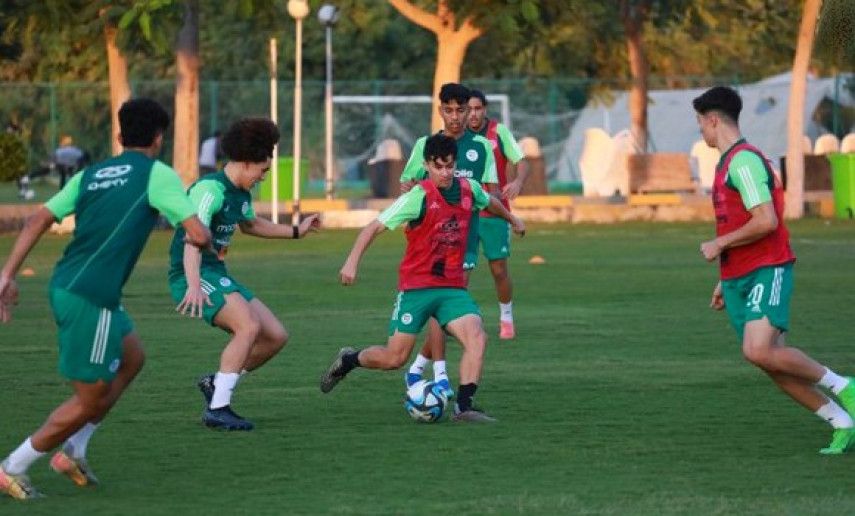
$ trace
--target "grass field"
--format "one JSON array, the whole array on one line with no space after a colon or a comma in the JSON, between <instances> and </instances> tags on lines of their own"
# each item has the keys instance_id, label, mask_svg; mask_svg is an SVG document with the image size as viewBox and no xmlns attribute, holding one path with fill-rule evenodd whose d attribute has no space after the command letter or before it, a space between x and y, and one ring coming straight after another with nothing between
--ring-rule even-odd
<instances>
[{"instance_id":1,"label":"grass field","mask_svg":"<svg viewBox=\"0 0 855 516\"><path fill-rule=\"evenodd\" d=\"M382 235L367 255L356 287L339 287L336 274L356 232L329 231L296 243L237 238L230 256L231 271L282 317L293 338L280 357L243 380L233 400L237 411L256 422L256 431L245 434L216 433L199 424L202 402L194 384L199 375L214 369L225 335L173 313L165 282L167 233L155 233L127 287L125 303L147 345L148 363L137 381L93 439L88 456L103 486L82 491L51 472L44 459L31 470L33 480L50 498L25 505L0 498L0 515L248 514L855 514L854 456L826 457L816 454L831 435L824 422L785 399L766 378L743 361L726 317L706 308L717 271L700 258L697 244L712 231L709 225L634 224L614 226L535 226L516 245L512 266L518 339L509 343L497 340L497 312L491 279L483 266L474 273L472 291L484 310L490 343L478 402L501 420L497 425L416 424L406 416L400 402L403 390L401 374L358 370L327 396L318 391L318 377L340 346L382 343L394 296L395 267L402 251L401 233ZM790 339L842 373L855 374L853 339L855 223L809 220L791 225L798 257ZM55 332L47 303L46 281L66 239L50 235L29 260L37 276L21 279L22 299L12 324L0 327L2 404L0 454L17 445L68 392L56 371ZM458 346L450 344L450 373L456 378ZM534 253L545 257L546 265L532 266L526 262ZM0 237L0 254L6 256L13 237Z\"/></svg>"}]
</instances>

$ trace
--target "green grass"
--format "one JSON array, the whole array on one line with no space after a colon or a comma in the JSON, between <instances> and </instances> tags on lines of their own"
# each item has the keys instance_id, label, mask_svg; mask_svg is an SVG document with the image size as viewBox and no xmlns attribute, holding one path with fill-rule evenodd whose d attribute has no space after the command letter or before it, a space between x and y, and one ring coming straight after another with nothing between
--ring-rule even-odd
<instances>
[{"instance_id":1,"label":"green grass","mask_svg":"<svg viewBox=\"0 0 855 516\"><path fill-rule=\"evenodd\" d=\"M234 398L236 409L258 425L252 434L226 434L210 431L199 424L202 403L194 380L214 367L226 335L173 313L165 282L166 233L155 233L126 289L125 304L147 346L148 362L140 377L92 440L89 459L104 485L94 490L79 490L52 473L43 459L31 471L32 479L50 498L24 505L0 499L1 514L406 514L855 514L852 474L855 456L826 457L816 454L831 436L822 421L785 399L764 376L744 362L726 317L706 308L717 271L701 259L697 244L711 233L709 225L631 224L615 226L536 226L516 245L512 264L518 339L510 343L497 340L497 311L491 280L482 264L473 277L473 294L482 306L491 340L478 402L501 420L495 426L420 425L409 420L401 406L402 374L358 370L329 395L320 395L317 379L340 346L382 343L394 296L395 268L402 251L401 233L381 235L365 258L356 287L339 287L336 275L356 232L330 230L298 243L238 238L229 257L232 272L280 315L293 337L281 356L243 381ZM68 391L55 369L55 332L45 294L50 271L66 239L49 235L28 262L38 275L20 280L23 295L12 324L0 327L3 415L0 419L0 453L4 454L35 428ZM808 220L791 226L798 262L790 339L842 373L855 374L855 350L852 346L854 223ZM449 370L456 377L459 348L451 343ZM534 253L545 257L546 265L532 266L526 262ZM0 237L0 254L6 255L13 239Z\"/></svg>"}]
</instances>

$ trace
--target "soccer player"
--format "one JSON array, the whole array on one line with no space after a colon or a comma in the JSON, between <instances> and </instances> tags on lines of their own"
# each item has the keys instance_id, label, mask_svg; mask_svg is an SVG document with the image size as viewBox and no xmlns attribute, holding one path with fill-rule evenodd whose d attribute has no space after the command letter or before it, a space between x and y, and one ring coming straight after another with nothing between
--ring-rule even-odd
<instances>
[{"instance_id":1,"label":"soccer player","mask_svg":"<svg viewBox=\"0 0 855 516\"><path fill-rule=\"evenodd\" d=\"M176 229L170 250L169 284L172 297L178 303L176 311L199 318L230 333L230 338L220 357L219 372L202 376L198 384L207 404L201 421L210 428L245 431L252 430L253 424L231 410L231 395L242 375L263 365L280 351L289 339L287 331L271 310L248 289L229 274L224 261L234 232L239 227L243 233L264 238L298 239L317 226L317 215L306 217L299 226L281 225L255 216L252 206L251 188L264 178L269 168L274 147L279 139L279 130L272 121L262 118L245 118L234 123L222 137L222 148L228 160L223 170L206 175L190 187L188 194L202 222L209 227L213 237L213 249L202 251L184 242L184 229Z\"/></svg>"},{"instance_id":2,"label":"soccer player","mask_svg":"<svg viewBox=\"0 0 855 516\"><path fill-rule=\"evenodd\" d=\"M439 111L444 127L441 133L453 138L457 143L455 176L472 179L485 186L488 193L498 193L496 168L491 146L487 139L468 130L467 123L471 93L469 89L459 83L448 83L441 87L439 95L440 102ZM430 361L434 360L433 368L435 380L449 398L455 395L448 379L445 358L445 335L435 320L431 320L428 325L425 343L405 376L405 382L408 387L420 380L424 369ZM425 143L428 137L424 135L416 143L401 176L401 188L404 193L418 181L425 179L427 175L423 153ZM476 211L469 226L469 233L463 267L466 272L475 267L478 255L477 249L479 217Z\"/></svg>"},{"instance_id":3,"label":"soccer player","mask_svg":"<svg viewBox=\"0 0 855 516\"><path fill-rule=\"evenodd\" d=\"M85 459L89 438L143 366L144 356L141 340L121 302L122 290L158 218L158 212L163 213L171 223L183 225L189 246L208 246L211 234L198 219L175 171L154 158L159 154L170 117L160 105L149 99L138 98L125 102L119 110L120 136L124 152L117 156L87 167L72 177L64 188L28 219L0 273L0 321L8 322L18 294L14 277L28 254L51 224L72 213L76 213L76 228L72 239L54 269L49 292L50 304L59 329L59 372L71 382L73 395L53 411L43 425L0 463L0 491L20 500L41 496L25 476L28 468L39 458L64 442L64 447L51 458L50 466L81 486L94 485L97 481Z\"/></svg>"},{"instance_id":4,"label":"soccer player","mask_svg":"<svg viewBox=\"0 0 855 516\"><path fill-rule=\"evenodd\" d=\"M476 180L455 177L455 158L459 150L454 139L443 134L436 134L426 139L423 149L424 166L428 172L428 178L419 182L361 231L340 273L341 282L348 286L355 282L360 259L375 237L384 231L406 224L407 247L399 269L398 296L389 326L389 337L386 346L374 346L358 350L348 347L342 349L321 378L321 392L328 393L355 367L386 370L399 368L405 364L415 344L417 335L430 318L436 319L441 327L459 340L463 347L460 365L460 385L453 418L458 421L491 422L496 420L473 406L473 400L480 379L486 340L478 307L466 289L467 279L463 266L472 212L486 208L511 223L515 232L522 235L525 228L522 221L508 212L499 200L487 194Z\"/></svg>"},{"instance_id":5,"label":"soccer player","mask_svg":"<svg viewBox=\"0 0 855 516\"><path fill-rule=\"evenodd\" d=\"M497 169L498 185L504 206L510 211L509 201L517 198L528 173L527 167L518 165L524 157L521 149L508 128L503 124L486 116L488 101L480 90L470 89L468 128L473 132L485 137L491 144ZM512 284L508 269L507 259L510 255L510 232L506 222L484 211L480 215L479 231L475 236L476 244L480 240L484 254L489 263L491 273L493 277L499 303L500 325L499 339L513 339L515 335L512 307ZM517 172L514 181L508 182L508 170Z\"/></svg>"},{"instance_id":6,"label":"soccer player","mask_svg":"<svg viewBox=\"0 0 855 516\"><path fill-rule=\"evenodd\" d=\"M693 100L702 137L709 146L719 149L723 153L716 169L712 196L716 219L716 238L700 244L700 252L707 261L720 260L720 279L714 288L710 306L716 310L725 309L741 341L743 357L767 374L788 396L829 423L834 429L831 443L819 452L823 454L840 454L852 448L855 438L853 419L855 412L855 385L850 378L840 376L796 348L786 345L784 335L789 326L789 304L793 286L793 266L795 256L790 247L788 232L783 222L784 194L780 181L761 152L747 142L739 130L738 119L742 106L741 98L734 89L719 86L712 88ZM844 409L819 390L817 386L830 390L843 405Z\"/></svg>"}]
</instances>

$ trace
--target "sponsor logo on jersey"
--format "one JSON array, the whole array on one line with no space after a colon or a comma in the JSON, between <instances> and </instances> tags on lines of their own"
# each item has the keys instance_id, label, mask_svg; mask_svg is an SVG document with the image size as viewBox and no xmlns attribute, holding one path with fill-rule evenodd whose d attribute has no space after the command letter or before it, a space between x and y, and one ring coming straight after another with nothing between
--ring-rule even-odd
<instances>
[{"instance_id":1,"label":"sponsor logo on jersey","mask_svg":"<svg viewBox=\"0 0 855 516\"><path fill-rule=\"evenodd\" d=\"M215 231L218 233L233 233L238 225L235 223L233 224L221 224L217 225Z\"/></svg>"},{"instance_id":2,"label":"sponsor logo on jersey","mask_svg":"<svg viewBox=\"0 0 855 516\"><path fill-rule=\"evenodd\" d=\"M454 172L454 176L458 178L474 178L474 171L465 169L456 169Z\"/></svg>"},{"instance_id":3,"label":"sponsor logo on jersey","mask_svg":"<svg viewBox=\"0 0 855 516\"><path fill-rule=\"evenodd\" d=\"M93 174L96 179L111 179L119 177L127 174L131 171L133 167L129 163L124 165L112 166L100 169Z\"/></svg>"},{"instance_id":4,"label":"sponsor logo on jersey","mask_svg":"<svg viewBox=\"0 0 855 516\"><path fill-rule=\"evenodd\" d=\"M465 155L468 160L473 162L478 160L479 156L478 152L474 149L470 149L466 151Z\"/></svg>"},{"instance_id":5,"label":"sponsor logo on jersey","mask_svg":"<svg viewBox=\"0 0 855 516\"><path fill-rule=\"evenodd\" d=\"M119 186L119 187L123 186L128 182L128 178L116 178L102 181L97 181L89 183L86 188L89 192L90 191L104 190Z\"/></svg>"}]
</instances>

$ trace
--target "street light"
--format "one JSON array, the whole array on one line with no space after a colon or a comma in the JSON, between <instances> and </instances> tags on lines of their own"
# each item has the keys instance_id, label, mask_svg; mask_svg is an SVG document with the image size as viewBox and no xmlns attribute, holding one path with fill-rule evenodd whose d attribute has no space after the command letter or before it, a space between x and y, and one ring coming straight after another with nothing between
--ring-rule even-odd
<instances>
[{"instance_id":1,"label":"street light","mask_svg":"<svg viewBox=\"0 0 855 516\"><path fill-rule=\"evenodd\" d=\"M330 4L324 4L318 12L318 19L325 26L326 46L326 70L325 93L325 187L326 199L331 200L334 194L333 137L332 72L332 28L339 19L339 8Z\"/></svg>"},{"instance_id":2,"label":"street light","mask_svg":"<svg viewBox=\"0 0 855 516\"><path fill-rule=\"evenodd\" d=\"M287 4L287 10L290 16L295 19L296 25L295 79L294 103L293 160L293 193L292 224L299 224L300 218L300 210L299 206L300 194L301 134L302 80L302 21L309 13L308 0L289 0Z\"/></svg>"}]
</instances>

